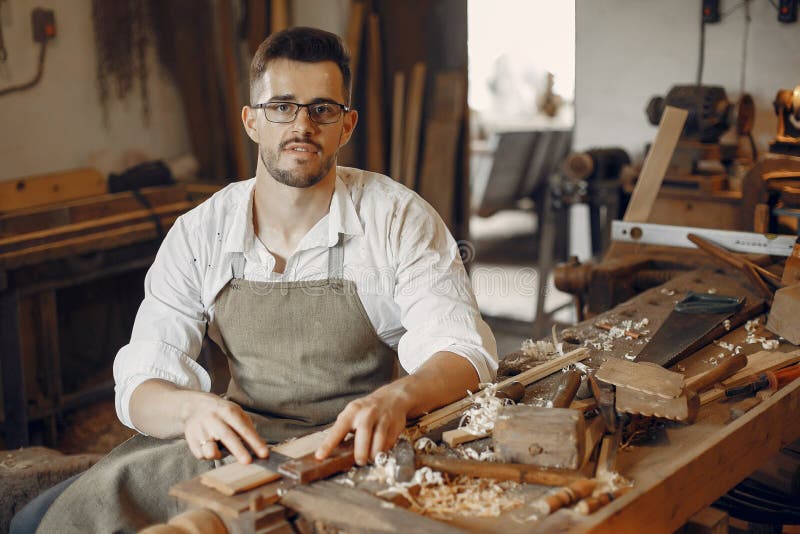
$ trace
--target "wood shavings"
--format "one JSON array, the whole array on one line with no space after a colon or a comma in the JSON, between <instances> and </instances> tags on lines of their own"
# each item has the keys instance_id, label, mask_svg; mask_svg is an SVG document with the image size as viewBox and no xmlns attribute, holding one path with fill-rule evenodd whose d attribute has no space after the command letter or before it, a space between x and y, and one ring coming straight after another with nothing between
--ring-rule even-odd
<instances>
[{"instance_id":1,"label":"wood shavings","mask_svg":"<svg viewBox=\"0 0 800 534\"><path fill-rule=\"evenodd\" d=\"M708 294L715 294L717 293L717 289L715 288L709 288L707 291Z\"/></svg>"},{"instance_id":2,"label":"wood shavings","mask_svg":"<svg viewBox=\"0 0 800 534\"><path fill-rule=\"evenodd\" d=\"M414 442L414 449L417 451L422 452L426 454L435 454L443 451L445 447L437 445L434 441L427 437L423 437Z\"/></svg>"},{"instance_id":3,"label":"wood shavings","mask_svg":"<svg viewBox=\"0 0 800 534\"><path fill-rule=\"evenodd\" d=\"M668 296L671 296L675 294L675 291L667 288L661 288L660 291L660 293Z\"/></svg>"},{"instance_id":4,"label":"wood shavings","mask_svg":"<svg viewBox=\"0 0 800 534\"><path fill-rule=\"evenodd\" d=\"M520 496L509 495L510 491L519 487L519 483L508 481L499 482L491 479L470 478L465 476L458 476L439 485L423 486L419 494L412 502L411 510L435 519L448 519L459 516L480 517L496 517L506 511L521 507L525 503Z\"/></svg>"},{"instance_id":5,"label":"wood shavings","mask_svg":"<svg viewBox=\"0 0 800 534\"><path fill-rule=\"evenodd\" d=\"M523 341L521 349L532 361L546 361L555 358L558 353L557 347L549 340L540 340L534 342L531 338Z\"/></svg>"},{"instance_id":6,"label":"wood shavings","mask_svg":"<svg viewBox=\"0 0 800 534\"><path fill-rule=\"evenodd\" d=\"M757 318L752 320L747 321L745 325L745 329L747 333L745 344L753 344L760 343L764 350L776 350L780 344L779 339L769 339L763 336L758 336L757 333L760 328L760 320Z\"/></svg>"},{"instance_id":7,"label":"wood shavings","mask_svg":"<svg viewBox=\"0 0 800 534\"><path fill-rule=\"evenodd\" d=\"M510 403L508 399L496 398L496 384L489 384L481 390L485 393L479 397L475 397L472 392L468 392L469 397L473 400L473 404L465 411L459 423L459 427L472 434L477 436L486 435L492 432L500 408Z\"/></svg>"},{"instance_id":8,"label":"wood shavings","mask_svg":"<svg viewBox=\"0 0 800 534\"><path fill-rule=\"evenodd\" d=\"M730 331L731 327L731 322L728 318L723 321L723 325L726 331Z\"/></svg>"},{"instance_id":9,"label":"wood shavings","mask_svg":"<svg viewBox=\"0 0 800 534\"><path fill-rule=\"evenodd\" d=\"M637 344L647 343L648 339L643 337L651 332L645 328L649 323L649 319L645 318L638 321L634 321L629 319L621 321L617 324L612 323L609 319L597 322L594 326L606 332L600 332L597 337L585 340L583 345L607 352L612 351L617 340L631 341Z\"/></svg>"}]
</instances>

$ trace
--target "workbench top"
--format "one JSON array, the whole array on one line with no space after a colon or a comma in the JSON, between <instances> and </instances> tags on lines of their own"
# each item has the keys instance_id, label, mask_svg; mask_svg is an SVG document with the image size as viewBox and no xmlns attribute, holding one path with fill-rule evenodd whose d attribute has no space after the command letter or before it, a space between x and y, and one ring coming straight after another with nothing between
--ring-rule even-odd
<instances>
[{"instance_id":1,"label":"workbench top","mask_svg":"<svg viewBox=\"0 0 800 534\"><path fill-rule=\"evenodd\" d=\"M617 455L617 471L635 484L630 492L589 516L583 516L570 509L563 509L540 521L533 520L531 504L551 488L524 484L513 491L524 500L524 505L492 518L457 517L446 522L434 521L377 499L358 489L328 481L293 488L281 496L281 503L297 510L308 519L322 521L345 531L362 531L369 527L388 532L416 530L447 532L452 529L476 532L558 531L583 532L636 532L646 528L652 532L672 532L750 474L784 446L800 438L800 378L734 420L730 411L740 403L714 402L701 407L696 422L691 425L666 423L658 432L655 439L620 450ZM595 318L565 330L561 336L590 347L593 356L583 362L596 369L608 357L630 358L639 352L652 334L643 334L637 339L621 337L595 349L596 338L603 332L593 325L601 321L618 324L622 321L648 319L647 330L654 333L670 313L675 303L689 291L745 296L752 305L759 298L737 274L701 268L678 277L660 287L649 290ZM678 364L688 377L712 368L720 354L730 352L725 346L739 347L746 354L764 353L760 343L745 344L747 333L744 324L732 328L720 338L726 345L713 342ZM222 514L238 508L237 514L245 514L254 496L269 490L259 489L233 497L223 498L211 490L194 486L192 500L195 506L208 506ZM559 376L552 376L527 388L526 401L544 396ZM774 337L763 329L764 318L760 316L760 325L755 333L760 336ZM775 351L793 352L796 348L784 342ZM210 492L207 498L200 496L205 491Z\"/></svg>"}]
</instances>

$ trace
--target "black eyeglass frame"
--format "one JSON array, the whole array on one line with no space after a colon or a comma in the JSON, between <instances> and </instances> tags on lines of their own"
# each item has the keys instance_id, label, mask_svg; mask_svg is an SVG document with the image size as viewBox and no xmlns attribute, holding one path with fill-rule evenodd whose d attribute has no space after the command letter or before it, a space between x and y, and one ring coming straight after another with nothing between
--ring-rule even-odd
<instances>
[{"instance_id":1,"label":"black eyeglass frame","mask_svg":"<svg viewBox=\"0 0 800 534\"><path fill-rule=\"evenodd\" d=\"M334 101L326 101L321 101L304 104L288 101L272 101L249 106L254 109L262 109L266 120L273 123L280 124L290 124L296 120L301 108L306 108L309 118L314 122L318 124L335 124L347 112L351 111L351 107L339 103ZM275 104L287 104L296 106L296 110L291 120L285 121L274 121L269 119L266 112L267 106ZM310 108L319 105L330 105L337 106L344 112L337 119L331 122L320 122L314 118Z\"/></svg>"}]
</instances>

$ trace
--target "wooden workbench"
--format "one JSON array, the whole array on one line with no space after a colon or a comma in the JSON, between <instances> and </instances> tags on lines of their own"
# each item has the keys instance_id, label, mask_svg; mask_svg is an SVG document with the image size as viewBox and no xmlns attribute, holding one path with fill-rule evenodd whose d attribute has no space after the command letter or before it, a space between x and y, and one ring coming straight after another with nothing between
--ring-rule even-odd
<instances>
[{"instance_id":1,"label":"wooden workbench","mask_svg":"<svg viewBox=\"0 0 800 534\"><path fill-rule=\"evenodd\" d=\"M668 424L653 441L633 446L618 452L617 470L636 485L629 493L590 516L583 516L569 509L563 509L538 522L529 519L533 512L529 505L550 488L526 485L520 490L525 499L525 505L494 518L459 517L442 524L381 501L363 491L327 481L292 489L282 496L280 502L299 511L306 520L322 522L345 531L449 531L448 527L475 532L541 531L600 532L636 532L646 528L651 532L672 532L754 471L782 447L800 438L800 379L790 384L736 420L731 421L730 408L736 404L715 402L702 407L694 425ZM676 278L663 286L649 290L602 315L566 330L570 337L586 340L600 334L594 323L604 319L616 324L619 320L648 318L650 332L655 332L677 302L688 289L703 293L712 288L721 294L745 296L753 302L756 295L737 274L703 269ZM235 509L240 519L253 512L248 509L253 498L268 491L263 487L234 497L223 497L208 489L188 500L195 506L207 506L223 517ZM596 368L606 358L638 353L647 341L617 339L610 351L595 350L586 364ZM710 360L725 349L711 343L680 363L688 377L711 368ZM721 339L742 347L747 355L763 350L760 344L743 345L746 333L742 327L730 329ZM528 388L526 399L543 395L555 380L553 376ZM787 353L797 348L785 343L778 349ZM760 336L772 337L762 329Z\"/></svg>"}]
</instances>

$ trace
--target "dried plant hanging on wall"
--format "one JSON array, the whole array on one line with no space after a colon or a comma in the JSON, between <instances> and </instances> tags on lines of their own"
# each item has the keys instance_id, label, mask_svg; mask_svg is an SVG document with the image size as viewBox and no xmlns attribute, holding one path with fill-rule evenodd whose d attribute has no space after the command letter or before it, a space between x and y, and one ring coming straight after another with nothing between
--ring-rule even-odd
<instances>
[{"instance_id":1,"label":"dried plant hanging on wall","mask_svg":"<svg viewBox=\"0 0 800 534\"><path fill-rule=\"evenodd\" d=\"M151 40L151 28L148 4L148 0L92 0L92 12L97 58L97 77L99 96L105 120L108 124L108 102L112 94L119 99L125 98L138 82L142 103L142 113L145 123L149 121L150 110L147 83L148 79L147 50Z\"/></svg>"}]
</instances>

